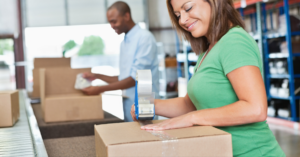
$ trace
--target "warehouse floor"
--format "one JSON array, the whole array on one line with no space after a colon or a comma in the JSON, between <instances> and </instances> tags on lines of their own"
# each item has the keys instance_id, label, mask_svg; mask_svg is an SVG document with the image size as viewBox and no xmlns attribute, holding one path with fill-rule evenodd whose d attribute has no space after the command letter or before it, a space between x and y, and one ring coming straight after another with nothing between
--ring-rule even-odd
<instances>
[{"instance_id":1,"label":"warehouse floor","mask_svg":"<svg viewBox=\"0 0 300 157\"><path fill-rule=\"evenodd\" d=\"M44 140L44 143L49 157L94 157L96 156L94 136L83 136L79 137L62 138L52 139L48 139Z\"/></svg>"},{"instance_id":2,"label":"warehouse floor","mask_svg":"<svg viewBox=\"0 0 300 157\"><path fill-rule=\"evenodd\" d=\"M299 130L297 131L293 129L281 126L270 124L269 125L269 126L276 138L279 144L285 153L287 157L299 157L300 155L300 132Z\"/></svg>"}]
</instances>

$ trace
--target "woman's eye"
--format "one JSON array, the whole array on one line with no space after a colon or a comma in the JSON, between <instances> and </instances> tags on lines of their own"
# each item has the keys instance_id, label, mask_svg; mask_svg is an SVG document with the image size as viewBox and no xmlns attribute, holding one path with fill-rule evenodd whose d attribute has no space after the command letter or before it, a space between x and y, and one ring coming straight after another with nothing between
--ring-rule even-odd
<instances>
[{"instance_id":1,"label":"woman's eye","mask_svg":"<svg viewBox=\"0 0 300 157\"><path fill-rule=\"evenodd\" d=\"M178 14L177 19L180 19L180 15L179 16Z\"/></svg>"},{"instance_id":2,"label":"woman's eye","mask_svg":"<svg viewBox=\"0 0 300 157\"><path fill-rule=\"evenodd\" d=\"M190 11L192 8L191 6L190 8L186 10L186 12Z\"/></svg>"}]
</instances>

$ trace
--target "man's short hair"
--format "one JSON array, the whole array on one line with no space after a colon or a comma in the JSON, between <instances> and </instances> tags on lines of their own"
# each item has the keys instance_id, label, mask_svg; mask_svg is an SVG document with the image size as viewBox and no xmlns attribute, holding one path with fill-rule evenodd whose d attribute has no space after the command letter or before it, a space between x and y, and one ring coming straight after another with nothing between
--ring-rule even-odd
<instances>
[{"instance_id":1,"label":"man's short hair","mask_svg":"<svg viewBox=\"0 0 300 157\"><path fill-rule=\"evenodd\" d=\"M116 2L109 7L108 10L109 12L109 10L114 8L117 9L121 16L122 15L126 15L124 14L129 13L131 16L131 11L129 5L126 3L122 1L118 1Z\"/></svg>"}]
</instances>

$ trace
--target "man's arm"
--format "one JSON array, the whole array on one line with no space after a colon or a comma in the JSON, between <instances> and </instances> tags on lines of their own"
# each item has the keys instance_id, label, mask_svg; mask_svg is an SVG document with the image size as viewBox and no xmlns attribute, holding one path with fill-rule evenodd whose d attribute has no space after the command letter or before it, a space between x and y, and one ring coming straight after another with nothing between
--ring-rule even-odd
<instances>
[{"instance_id":1,"label":"man's arm","mask_svg":"<svg viewBox=\"0 0 300 157\"><path fill-rule=\"evenodd\" d=\"M129 77L120 81L115 82L105 86L101 86L103 91L121 90L126 89L132 87L136 86L135 85L135 80L131 77Z\"/></svg>"},{"instance_id":2,"label":"man's arm","mask_svg":"<svg viewBox=\"0 0 300 157\"><path fill-rule=\"evenodd\" d=\"M110 84L113 83L120 81L118 80L118 76L110 76L99 74L95 74L96 76L96 78L100 79Z\"/></svg>"},{"instance_id":3,"label":"man's arm","mask_svg":"<svg viewBox=\"0 0 300 157\"><path fill-rule=\"evenodd\" d=\"M101 74L96 74L89 72L85 72L87 73L83 73L83 77L91 81L95 80L96 79L100 79L110 84L111 83L118 82L119 80L118 81L118 76L109 76Z\"/></svg>"},{"instance_id":4,"label":"man's arm","mask_svg":"<svg viewBox=\"0 0 300 157\"><path fill-rule=\"evenodd\" d=\"M135 80L131 77L129 77L120 81L115 82L108 85L102 86L93 86L86 88L82 90L85 94L90 95L97 95L106 91L119 90L126 89L132 87L136 86L135 85Z\"/></svg>"}]
</instances>

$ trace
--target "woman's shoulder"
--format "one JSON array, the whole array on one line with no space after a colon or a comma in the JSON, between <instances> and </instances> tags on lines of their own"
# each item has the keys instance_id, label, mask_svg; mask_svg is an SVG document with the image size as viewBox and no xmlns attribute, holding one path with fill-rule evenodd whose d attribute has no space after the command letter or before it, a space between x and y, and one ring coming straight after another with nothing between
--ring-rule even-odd
<instances>
[{"instance_id":1,"label":"woman's shoulder","mask_svg":"<svg viewBox=\"0 0 300 157\"><path fill-rule=\"evenodd\" d=\"M221 46L223 51L226 50L230 51L235 50L240 50L245 48L247 49L251 49L255 51L256 51L256 49L257 45L255 41L242 27L237 26L232 28L220 39L220 41L219 42Z\"/></svg>"},{"instance_id":2,"label":"woman's shoulder","mask_svg":"<svg viewBox=\"0 0 300 157\"><path fill-rule=\"evenodd\" d=\"M239 26L236 26L232 28L223 36L224 37L220 40L225 39L225 41L249 41L247 42L251 41L255 41L254 40L243 28Z\"/></svg>"},{"instance_id":3,"label":"woman's shoulder","mask_svg":"<svg viewBox=\"0 0 300 157\"><path fill-rule=\"evenodd\" d=\"M225 57L231 56L231 58L235 58L234 56L241 58L246 58L252 56L252 57L256 57L259 53L258 45L257 44L253 38L241 27L234 27L227 32L220 41L219 50L220 50L219 57L222 59L227 58Z\"/></svg>"}]
</instances>

